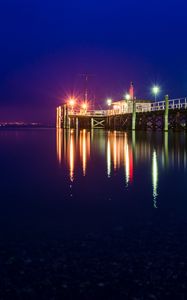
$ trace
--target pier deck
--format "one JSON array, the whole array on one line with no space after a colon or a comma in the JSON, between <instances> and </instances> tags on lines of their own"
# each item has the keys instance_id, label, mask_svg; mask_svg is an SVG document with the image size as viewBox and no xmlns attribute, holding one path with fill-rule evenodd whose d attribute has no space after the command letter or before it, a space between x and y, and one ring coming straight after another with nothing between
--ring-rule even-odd
<instances>
[{"instance_id":1,"label":"pier deck","mask_svg":"<svg viewBox=\"0 0 187 300\"><path fill-rule=\"evenodd\" d=\"M164 101L148 103L150 104L146 106L142 106L135 100L131 101L128 106L125 112L123 108L119 106L115 109L101 110L86 110L86 111L70 109L67 104L62 105L57 108L57 121L56 126L59 128L86 128L99 129L99 128L115 130L115 129L122 130L163 130L167 131L168 129L177 130L187 130L187 99L185 98L173 99L169 100L167 95Z\"/></svg>"}]
</instances>

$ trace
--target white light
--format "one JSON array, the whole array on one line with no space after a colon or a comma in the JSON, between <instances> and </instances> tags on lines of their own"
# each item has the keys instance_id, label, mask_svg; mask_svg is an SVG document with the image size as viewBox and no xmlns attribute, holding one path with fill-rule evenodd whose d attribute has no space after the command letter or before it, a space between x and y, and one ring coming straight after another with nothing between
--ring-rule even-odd
<instances>
[{"instance_id":1,"label":"white light","mask_svg":"<svg viewBox=\"0 0 187 300\"><path fill-rule=\"evenodd\" d=\"M107 105L110 106L111 106L112 102L112 99L107 99Z\"/></svg>"},{"instance_id":2,"label":"white light","mask_svg":"<svg viewBox=\"0 0 187 300\"><path fill-rule=\"evenodd\" d=\"M74 100L76 99L71 98L73 99L69 99L69 104L70 106L74 106L76 101Z\"/></svg>"},{"instance_id":3,"label":"white light","mask_svg":"<svg viewBox=\"0 0 187 300\"><path fill-rule=\"evenodd\" d=\"M84 103L83 102L82 107L85 111L87 109L87 105L88 104Z\"/></svg>"},{"instance_id":4,"label":"white light","mask_svg":"<svg viewBox=\"0 0 187 300\"><path fill-rule=\"evenodd\" d=\"M125 97L126 100L130 100L131 96L128 94L126 94Z\"/></svg>"},{"instance_id":5,"label":"white light","mask_svg":"<svg viewBox=\"0 0 187 300\"><path fill-rule=\"evenodd\" d=\"M153 86L152 91L152 92L156 95L159 93L160 89L158 86Z\"/></svg>"}]
</instances>

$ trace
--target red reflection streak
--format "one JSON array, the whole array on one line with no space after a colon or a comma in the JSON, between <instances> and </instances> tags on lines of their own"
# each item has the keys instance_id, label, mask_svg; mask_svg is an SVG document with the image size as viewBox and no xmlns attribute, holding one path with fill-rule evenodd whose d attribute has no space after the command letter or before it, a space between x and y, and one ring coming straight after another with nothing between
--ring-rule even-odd
<instances>
[{"instance_id":1,"label":"red reflection streak","mask_svg":"<svg viewBox=\"0 0 187 300\"><path fill-rule=\"evenodd\" d=\"M124 145L123 150L124 148L124 161L125 165L126 181L127 186L129 182L132 183L133 179L133 152L131 147L129 147L128 141L127 134L125 134Z\"/></svg>"},{"instance_id":2,"label":"red reflection streak","mask_svg":"<svg viewBox=\"0 0 187 300\"><path fill-rule=\"evenodd\" d=\"M70 135L70 140L69 155L69 162L70 176L70 180L73 181L74 179L74 143L73 134Z\"/></svg>"}]
</instances>

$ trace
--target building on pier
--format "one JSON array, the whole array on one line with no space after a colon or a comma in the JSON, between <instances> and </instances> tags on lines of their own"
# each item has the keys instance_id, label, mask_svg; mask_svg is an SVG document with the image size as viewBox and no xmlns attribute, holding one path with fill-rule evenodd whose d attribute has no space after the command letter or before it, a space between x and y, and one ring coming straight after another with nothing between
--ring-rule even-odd
<instances>
[{"instance_id":1,"label":"building on pier","mask_svg":"<svg viewBox=\"0 0 187 300\"><path fill-rule=\"evenodd\" d=\"M128 94L126 94L125 99L118 101L113 102L111 99L108 99L108 108L104 110L95 110L91 109L89 103L88 105L87 96L82 104L75 100L71 98L68 103L62 105L57 108L56 125L57 128L72 128L70 127L76 128L80 127L93 128L110 128L110 117L128 114L132 114L132 118L135 125L136 112L148 111L151 110L152 101L148 100L139 100L134 97L134 86L132 81L130 85Z\"/></svg>"},{"instance_id":2,"label":"building on pier","mask_svg":"<svg viewBox=\"0 0 187 300\"><path fill-rule=\"evenodd\" d=\"M56 127L59 128L111 128L111 118L115 116L117 117L125 115L130 115L133 113L134 105L137 112L147 111L151 110L152 101L148 100L139 100L133 99L135 100L123 100L112 102L108 109L102 110L90 110L88 106L85 110L79 105L74 107L70 107L72 106L67 104L60 105L62 106L57 107L56 116Z\"/></svg>"},{"instance_id":3,"label":"building on pier","mask_svg":"<svg viewBox=\"0 0 187 300\"><path fill-rule=\"evenodd\" d=\"M133 107L133 101L135 101L136 105L136 111L142 111L146 110L147 112L150 108L151 110L151 104L154 103L150 100L146 100L140 99L129 100L123 99L123 100L112 102L109 110L108 111L109 115L123 114L126 113L132 113Z\"/></svg>"}]
</instances>

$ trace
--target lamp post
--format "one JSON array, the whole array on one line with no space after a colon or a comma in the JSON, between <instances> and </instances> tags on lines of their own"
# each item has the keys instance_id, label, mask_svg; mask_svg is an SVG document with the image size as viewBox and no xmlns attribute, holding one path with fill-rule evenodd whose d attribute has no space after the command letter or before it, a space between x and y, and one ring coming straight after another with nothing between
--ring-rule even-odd
<instances>
[{"instance_id":1,"label":"lamp post","mask_svg":"<svg viewBox=\"0 0 187 300\"><path fill-rule=\"evenodd\" d=\"M153 86L152 91L155 97L155 101L156 103L157 96L160 91L160 90L159 86L155 86L157 85Z\"/></svg>"}]
</instances>

